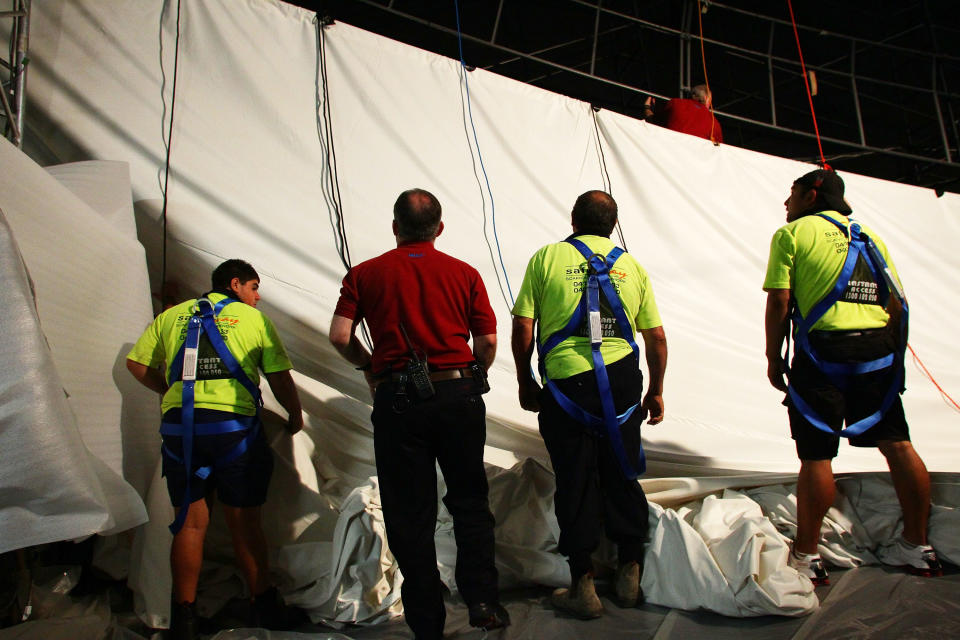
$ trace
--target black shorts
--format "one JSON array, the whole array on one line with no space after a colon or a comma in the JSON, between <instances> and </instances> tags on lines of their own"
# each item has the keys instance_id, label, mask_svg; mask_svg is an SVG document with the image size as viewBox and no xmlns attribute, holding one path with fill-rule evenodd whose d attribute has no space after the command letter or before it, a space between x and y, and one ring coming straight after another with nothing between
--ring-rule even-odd
<instances>
[{"instance_id":1,"label":"black shorts","mask_svg":"<svg viewBox=\"0 0 960 640\"><path fill-rule=\"evenodd\" d=\"M209 476L203 480L194 474L190 474L190 493L192 502L199 500L216 490L218 500L227 506L238 507L256 507L265 503L268 488L273 469L273 457L262 427L253 444L241 455L223 466L214 466ZM201 466L213 465L216 460L232 451L235 446L247 436L247 430L222 434L195 436L192 455L193 470ZM186 474L183 464L163 455L162 467L171 501L176 508L183 504L186 485ZM209 423L245 417L233 413L204 409L195 409L195 423ZM182 458L182 437L163 435L163 443L175 455ZM180 408L168 411L164 416L164 422L180 423Z\"/></svg>"},{"instance_id":2,"label":"black shorts","mask_svg":"<svg viewBox=\"0 0 960 640\"><path fill-rule=\"evenodd\" d=\"M877 411L890 387L897 367L902 367L902 363L896 363L886 369L850 377L845 388L840 388L832 382L802 353L795 353L789 376L791 385L824 422L837 431ZM897 348L895 336L885 328L852 332L811 332L810 342L819 357L830 362L866 362L894 352ZM828 434L809 423L793 405L788 396L784 403L788 408L792 436L796 443L798 457L802 460L828 460L837 456L840 436ZM892 404L881 420L859 436L849 437L850 445L860 447L876 447L880 441L910 441L909 432L900 396L896 395Z\"/></svg>"}]
</instances>

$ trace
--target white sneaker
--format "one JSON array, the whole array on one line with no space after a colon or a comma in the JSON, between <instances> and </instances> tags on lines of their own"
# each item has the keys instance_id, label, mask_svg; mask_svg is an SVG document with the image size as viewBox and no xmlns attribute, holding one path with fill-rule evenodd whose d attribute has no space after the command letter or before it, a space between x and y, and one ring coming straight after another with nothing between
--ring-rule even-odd
<instances>
[{"instance_id":1,"label":"white sneaker","mask_svg":"<svg viewBox=\"0 0 960 640\"><path fill-rule=\"evenodd\" d=\"M876 553L881 562L886 565L905 568L909 572L913 574L927 577L942 576L942 567L934 549L928 545L914 545L908 542L901 536L892 542L881 546Z\"/></svg>"},{"instance_id":2,"label":"white sneaker","mask_svg":"<svg viewBox=\"0 0 960 640\"><path fill-rule=\"evenodd\" d=\"M809 554L797 553L791 544L791 549L788 558L788 565L796 570L802 575L806 576L815 586L829 585L829 577L822 560L819 554Z\"/></svg>"}]
</instances>

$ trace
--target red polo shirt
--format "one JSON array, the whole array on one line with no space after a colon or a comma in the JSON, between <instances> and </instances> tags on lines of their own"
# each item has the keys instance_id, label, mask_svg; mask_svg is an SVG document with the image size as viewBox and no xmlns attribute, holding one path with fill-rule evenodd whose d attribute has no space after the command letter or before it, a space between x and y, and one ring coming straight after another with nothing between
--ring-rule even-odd
<instances>
[{"instance_id":1,"label":"red polo shirt","mask_svg":"<svg viewBox=\"0 0 960 640\"><path fill-rule=\"evenodd\" d=\"M723 138L720 125L707 107L696 100L684 98L673 98L652 118L654 123L670 129L707 139L711 139L711 126L714 140L722 144Z\"/></svg>"},{"instance_id":2,"label":"red polo shirt","mask_svg":"<svg viewBox=\"0 0 960 640\"><path fill-rule=\"evenodd\" d=\"M340 298L335 311L336 315L356 320L366 319L374 345L372 370L399 369L409 360L409 350L400 328L402 321L411 342L421 356L426 353L431 370L465 367L474 360L468 341L471 336L496 334L496 318L490 305L482 279L476 269L464 262L436 250L431 242L411 242L354 266L343 279Z\"/></svg>"}]
</instances>

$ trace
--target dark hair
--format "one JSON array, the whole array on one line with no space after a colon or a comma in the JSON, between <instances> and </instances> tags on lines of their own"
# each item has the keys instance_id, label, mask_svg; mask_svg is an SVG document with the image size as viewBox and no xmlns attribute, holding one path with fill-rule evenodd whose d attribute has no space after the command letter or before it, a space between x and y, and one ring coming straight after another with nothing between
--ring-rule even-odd
<instances>
[{"instance_id":1,"label":"dark hair","mask_svg":"<svg viewBox=\"0 0 960 640\"><path fill-rule=\"evenodd\" d=\"M597 190L592 190L584 193L577 199L572 211L572 222L578 233L582 233L606 237L610 236L617 222L618 211L616 202L608 193Z\"/></svg>"},{"instance_id":2,"label":"dark hair","mask_svg":"<svg viewBox=\"0 0 960 640\"><path fill-rule=\"evenodd\" d=\"M393 212L397 227L398 236L408 241L426 241L431 240L435 237L441 219L442 209L440 204L436 197L428 191L416 188L402 192L394 204Z\"/></svg>"},{"instance_id":3,"label":"dark hair","mask_svg":"<svg viewBox=\"0 0 960 640\"><path fill-rule=\"evenodd\" d=\"M259 276L253 267L247 262L241 259L230 259L220 264L213 272L211 278L212 289L217 292L228 293L231 291L231 283L234 278L239 278L241 284L242 284L254 279L259 280Z\"/></svg>"}]
</instances>

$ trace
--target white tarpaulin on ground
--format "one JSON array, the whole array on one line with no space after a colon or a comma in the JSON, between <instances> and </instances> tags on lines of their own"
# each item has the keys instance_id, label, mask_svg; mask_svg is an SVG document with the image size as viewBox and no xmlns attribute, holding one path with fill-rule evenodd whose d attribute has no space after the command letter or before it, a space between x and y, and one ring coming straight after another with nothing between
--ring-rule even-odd
<instances>
[{"instance_id":1,"label":"white tarpaulin on ground","mask_svg":"<svg viewBox=\"0 0 960 640\"><path fill-rule=\"evenodd\" d=\"M763 276L770 236L784 220L783 200L793 179L812 168L803 164L684 136L481 71L469 73L469 103L460 64L338 23L324 30L322 58L314 14L270 0L185 0L181 3L51 0L33 5L30 90L34 154L63 161L94 158L128 162L138 229L158 289L166 130L173 114L167 211L167 279L179 281L184 298L207 288L210 269L225 258L244 257L261 273L262 309L276 322L294 360L309 425L292 441L273 429L279 463L268 504L267 533L298 591L292 597L320 618L373 619L395 608L398 581L393 560L381 543L369 422L369 396L360 376L330 349L326 335L344 271L338 251L334 201L339 197L349 254L355 263L391 248L391 205L400 191L417 185L435 193L443 205L446 228L437 247L477 266L488 286L505 346L510 324L508 300L519 287L527 260L538 247L567 235L572 201L585 189L608 188L618 201L625 244L651 274L670 349L663 424L643 431L649 464L647 491L670 507L720 489L781 482L798 467L779 394L767 384L763 354ZM816 606L810 587L782 568L785 545L758 509L739 496L727 496L691 511L668 511L658 518L643 585L650 601L668 606L709 608L732 615L797 614ZM957 395L960 383L954 326L960 303L946 288L960 277L960 197L844 173L855 213L887 240L911 302L911 344L942 387ZM505 580L562 584L566 567L555 551L549 472L528 460L508 472L491 469L492 503L498 522L498 555ZM488 396L488 462L506 468L527 457L546 458L533 415L519 409L510 350L500 347ZM960 417L908 360L905 404L916 448L933 471L955 472L960 462ZM141 597L140 612L149 622L162 623L169 577L165 570L169 503L157 474L146 499L152 522L141 531L131 581ZM843 447L834 468L849 473L884 469L879 452ZM442 519L437 533L445 578L452 576L450 522ZM223 532L211 531L212 557L229 548ZM180 32L175 111L172 104L178 8ZM89 276L106 278L104 263L90 262ZM334 150L338 182L329 181ZM688 570L673 567L686 557Z\"/></svg>"}]
</instances>

